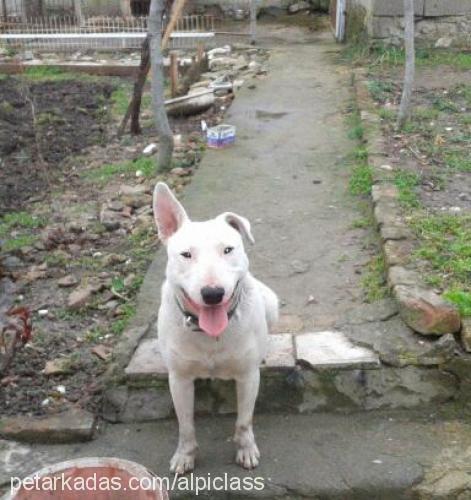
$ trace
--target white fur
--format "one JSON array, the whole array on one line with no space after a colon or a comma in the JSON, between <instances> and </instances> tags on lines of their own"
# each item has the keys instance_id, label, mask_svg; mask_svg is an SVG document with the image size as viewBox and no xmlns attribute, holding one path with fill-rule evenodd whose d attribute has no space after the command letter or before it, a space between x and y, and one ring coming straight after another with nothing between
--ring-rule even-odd
<instances>
[{"instance_id":1,"label":"white fur","mask_svg":"<svg viewBox=\"0 0 471 500\"><path fill-rule=\"evenodd\" d=\"M177 449L170 463L170 470L180 474L193 469L197 447L194 426L194 380L198 378L236 379L237 388L238 410L234 440L237 446L236 462L248 469L258 466L260 454L255 441L252 425L253 412L259 386L259 368L265 354L269 329L278 318L278 300L274 292L251 275L248 270L248 260L243 247L242 235L253 242L249 222L244 218L232 213L224 213L214 219L203 222L191 222L182 207L165 184L158 183L154 192L154 213L161 240L167 245L168 260L158 320L158 331L160 348L169 372L169 384L179 424L179 440ZM202 332L196 332L186 325L184 317L174 298L182 287L194 303L202 305L201 288L205 286L222 286L225 290L224 300L230 300L238 281L240 289L240 301L225 331L217 338L211 337ZM181 252L191 252L191 258L183 258ZM234 248L227 256L223 250L228 247Z\"/></svg>"}]
</instances>

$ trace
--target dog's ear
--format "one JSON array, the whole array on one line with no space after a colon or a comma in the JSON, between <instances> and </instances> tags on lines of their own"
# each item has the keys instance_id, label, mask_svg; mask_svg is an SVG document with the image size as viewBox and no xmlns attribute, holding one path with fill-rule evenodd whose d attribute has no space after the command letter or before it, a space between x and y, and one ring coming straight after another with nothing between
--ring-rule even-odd
<instances>
[{"instance_id":1,"label":"dog's ear","mask_svg":"<svg viewBox=\"0 0 471 500\"><path fill-rule=\"evenodd\" d=\"M231 212L225 212L217 217L224 220L228 224L244 236L252 245L255 241L251 232L251 226L249 220L243 217Z\"/></svg>"},{"instance_id":2,"label":"dog's ear","mask_svg":"<svg viewBox=\"0 0 471 500\"><path fill-rule=\"evenodd\" d=\"M188 217L183 207L175 197L169 188L165 183L160 182L156 184L153 195L153 208L154 216L160 240L165 244L170 237L179 229L184 222L188 220Z\"/></svg>"}]
</instances>

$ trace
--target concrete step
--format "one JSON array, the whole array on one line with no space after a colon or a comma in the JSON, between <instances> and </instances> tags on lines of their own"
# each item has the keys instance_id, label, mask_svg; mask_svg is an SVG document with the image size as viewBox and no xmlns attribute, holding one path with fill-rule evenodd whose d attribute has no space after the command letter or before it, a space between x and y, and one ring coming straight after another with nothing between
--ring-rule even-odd
<instances>
[{"instance_id":1,"label":"concrete step","mask_svg":"<svg viewBox=\"0 0 471 500\"><path fill-rule=\"evenodd\" d=\"M345 412L389 408L409 408L448 401L457 393L457 381L454 375L435 366L390 366L383 364L375 350L353 344L346 334L339 331L326 331L296 334L286 333L270 335L268 353L261 369L261 385L256 408L257 413L281 412L290 413L301 413L321 411ZM107 391L104 408L104 417L110 421L119 422L147 421L167 418L173 415L173 407L167 381L167 371L160 353L157 338L148 338L141 342L125 370L125 384L114 387ZM236 411L235 383L231 381L213 380L197 380L196 385L196 397L195 410L197 414L230 414Z\"/></svg>"}]
</instances>

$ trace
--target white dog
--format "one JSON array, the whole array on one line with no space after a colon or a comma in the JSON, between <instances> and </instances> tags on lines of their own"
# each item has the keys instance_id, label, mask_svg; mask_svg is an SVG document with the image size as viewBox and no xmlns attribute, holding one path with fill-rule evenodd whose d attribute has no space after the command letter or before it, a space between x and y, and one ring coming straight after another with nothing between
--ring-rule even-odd
<instances>
[{"instance_id":1,"label":"white dog","mask_svg":"<svg viewBox=\"0 0 471 500\"><path fill-rule=\"evenodd\" d=\"M164 183L158 183L154 191L153 208L160 239L167 246L168 260L158 319L158 331L160 350L169 370L169 384L179 424L179 440L177 449L170 463L171 471L180 474L193 469L197 447L194 425L194 380L198 378L236 379L238 410L234 440L237 445L236 462L248 470L258 465L260 454L255 441L252 425L253 411L259 388L259 367L265 355L268 331L278 318L278 300L274 292L253 277L248 270L248 259L244 250L242 236L253 243L249 220L228 211L211 220L203 222L191 222L184 209Z\"/></svg>"}]
</instances>

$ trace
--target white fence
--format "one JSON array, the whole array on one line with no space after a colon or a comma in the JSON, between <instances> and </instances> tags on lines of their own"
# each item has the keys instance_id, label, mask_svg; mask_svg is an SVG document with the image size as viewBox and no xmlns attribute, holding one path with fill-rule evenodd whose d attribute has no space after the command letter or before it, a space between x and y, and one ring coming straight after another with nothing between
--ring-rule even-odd
<instances>
[{"instance_id":1,"label":"white fence","mask_svg":"<svg viewBox=\"0 0 471 500\"><path fill-rule=\"evenodd\" d=\"M85 17L69 16L60 16L38 17L23 19L16 18L0 21L0 46L16 49L57 50L97 49L101 50L112 49L136 49L140 47L147 32L147 17L114 18L101 16ZM176 28L171 37L170 48L183 48L196 46L199 42L211 46L215 37L216 22L213 16L190 15L182 17L177 23Z\"/></svg>"}]
</instances>

